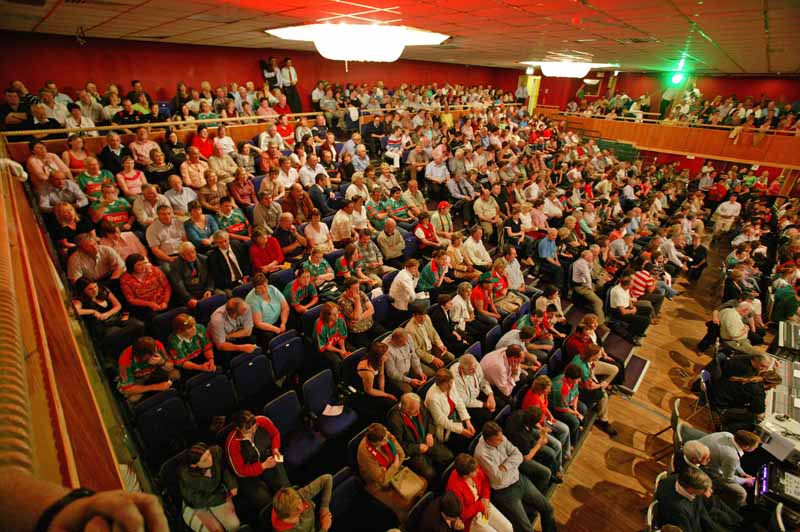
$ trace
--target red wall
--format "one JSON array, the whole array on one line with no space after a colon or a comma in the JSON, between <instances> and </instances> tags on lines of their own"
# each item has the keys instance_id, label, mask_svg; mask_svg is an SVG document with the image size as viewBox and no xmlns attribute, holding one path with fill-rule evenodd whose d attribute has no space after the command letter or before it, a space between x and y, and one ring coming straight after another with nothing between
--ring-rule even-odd
<instances>
[{"instance_id":1,"label":"red wall","mask_svg":"<svg viewBox=\"0 0 800 532\"><path fill-rule=\"evenodd\" d=\"M735 95L741 100L749 96L756 98L766 97L789 103L800 99L800 78L782 77L778 78L760 77L691 77L706 98L712 99L719 94L724 97ZM618 75L615 92L620 93L624 91L633 98L646 94L651 94L653 104L657 110L661 93L665 87L669 73L639 73L623 72ZM575 98L575 94L582 83L580 79L543 77L540 88L539 103L547 105L557 105L562 108L571 100ZM614 73L608 71L600 83L600 96L606 96L608 83ZM589 77L596 77L591 72ZM592 97L586 99L592 101Z\"/></svg>"},{"instance_id":2,"label":"red wall","mask_svg":"<svg viewBox=\"0 0 800 532\"><path fill-rule=\"evenodd\" d=\"M712 99L718 95L725 97L735 95L741 100L749 96L756 98L764 97L786 102L792 102L800 99L800 79L784 77L698 77L689 79L694 80L705 98ZM626 91L628 95L634 98L649 92L653 97L653 104L657 104L667 79L668 73L660 74L628 73L619 73L617 84L617 92Z\"/></svg>"},{"instance_id":3,"label":"red wall","mask_svg":"<svg viewBox=\"0 0 800 532\"><path fill-rule=\"evenodd\" d=\"M512 91L516 88L520 70L401 60L394 63L349 63L349 72L345 72L345 63L325 60L315 52L204 46L88 38L88 43L80 47L74 38L41 34L1 32L0 47L8 53L0 54L0 70L4 83L21 78L33 93L48 79L56 81L62 91L71 94L89 80L95 81L102 92L108 83L116 83L126 92L131 79L140 79L150 94L158 99L168 99L174 96L177 82L182 81L196 88L202 80L208 80L215 86L222 83L253 81L260 85L262 79L257 62L273 54L282 60L286 55L292 58L299 77L299 90L305 102L310 101L310 92L317 80L325 80L337 83L372 83L382 80L387 87L393 88L403 84L442 83L446 82L470 85L488 85Z\"/></svg>"}]
</instances>

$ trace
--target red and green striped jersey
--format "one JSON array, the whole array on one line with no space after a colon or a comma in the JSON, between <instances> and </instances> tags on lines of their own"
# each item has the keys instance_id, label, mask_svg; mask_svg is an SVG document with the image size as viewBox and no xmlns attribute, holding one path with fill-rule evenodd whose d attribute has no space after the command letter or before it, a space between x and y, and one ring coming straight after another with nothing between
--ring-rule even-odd
<instances>
[{"instance_id":1,"label":"red and green striped jersey","mask_svg":"<svg viewBox=\"0 0 800 532\"><path fill-rule=\"evenodd\" d=\"M328 326L323 323L322 319L317 319L314 332L318 348L321 352L327 346L334 345L347 338L348 333L344 319L343 320L340 316L332 326Z\"/></svg>"},{"instance_id":2,"label":"red and green striped jersey","mask_svg":"<svg viewBox=\"0 0 800 532\"><path fill-rule=\"evenodd\" d=\"M247 229L249 224L243 212L238 208L234 208L229 216L225 216L220 213L216 216L219 227L225 230L230 234L246 236L248 233Z\"/></svg>"},{"instance_id":3,"label":"red and green striped jersey","mask_svg":"<svg viewBox=\"0 0 800 532\"><path fill-rule=\"evenodd\" d=\"M140 362L136 360L132 353L132 347L128 346L123 352L120 357L118 362L119 370L119 377L118 388L121 392L143 381L150 375L161 367L156 365L151 365L146 362ZM157 351L165 362L167 359L167 355L162 343L156 340L155 343Z\"/></svg>"},{"instance_id":4,"label":"red and green striped jersey","mask_svg":"<svg viewBox=\"0 0 800 532\"><path fill-rule=\"evenodd\" d=\"M206 329L202 324L197 324L195 335L191 339L187 340L175 334L170 335L168 342L169 358L178 366L182 366L185 362L189 361L201 364L207 362L206 353L211 352L213 357L212 344L206 333ZM200 361L195 360L200 357L204 359Z\"/></svg>"},{"instance_id":5,"label":"red and green striped jersey","mask_svg":"<svg viewBox=\"0 0 800 532\"><path fill-rule=\"evenodd\" d=\"M114 202L106 206L101 221L104 220L108 221L114 225L119 227L123 226L129 222L131 217L131 204L124 198L117 198ZM96 201L91 204L91 209L95 211L99 210L102 205L102 201Z\"/></svg>"}]
</instances>

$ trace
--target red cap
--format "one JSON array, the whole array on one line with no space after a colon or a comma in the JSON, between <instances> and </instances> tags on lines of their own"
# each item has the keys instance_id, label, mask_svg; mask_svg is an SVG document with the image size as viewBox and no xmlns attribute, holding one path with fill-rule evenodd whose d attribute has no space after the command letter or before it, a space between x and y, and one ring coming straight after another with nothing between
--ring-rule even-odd
<instances>
[{"instance_id":1,"label":"red cap","mask_svg":"<svg viewBox=\"0 0 800 532\"><path fill-rule=\"evenodd\" d=\"M445 201L440 201L437 208L440 210L442 209L451 207L451 205L449 202Z\"/></svg>"}]
</instances>

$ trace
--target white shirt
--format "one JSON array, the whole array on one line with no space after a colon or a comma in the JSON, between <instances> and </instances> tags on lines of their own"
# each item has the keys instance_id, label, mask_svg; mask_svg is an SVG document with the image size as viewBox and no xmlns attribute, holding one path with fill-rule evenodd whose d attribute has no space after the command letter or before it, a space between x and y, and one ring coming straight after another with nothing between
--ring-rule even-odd
<instances>
[{"instance_id":1,"label":"white shirt","mask_svg":"<svg viewBox=\"0 0 800 532\"><path fill-rule=\"evenodd\" d=\"M70 128L91 128L95 127L95 123L89 118L82 116L79 124L74 117L70 114L66 119L65 127ZM98 131L87 131L82 133L89 136L98 136Z\"/></svg>"},{"instance_id":2,"label":"white shirt","mask_svg":"<svg viewBox=\"0 0 800 532\"><path fill-rule=\"evenodd\" d=\"M350 215L343 210L339 210L334 217L331 226L330 232L334 242L350 239L352 235L353 229L352 219Z\"/></svg>"},{"instance_id":3,"label":"white shirt","mask_svg":"<svg viewBox=\"0 0 800 532\"><path fill-rule=\"evenodd\" d=\"M280 81L283 87L286 87L296 85L298 80L296 71L294 67L283 67L280 72L281 72L281 79Z\"/></svg>"},{"instance_id":4,"label":"white shirt","mask_svg":"<svg viewBox=\"0 0 800 532\"><path fill-rule=\"evenodd\" d=\"M630 307L631 301L630 295L627 289L618 284L614 286L611 290L610 297L610 305L612 309L617 309L626 308Z\"/></svg>"},{"instance_id":5,"label":"white shirt","mask_svg":"<svg viewBox=\"0 0 800 532\"><path fill-rule=\"evenodd\" d=\"M543 209L543 213L549 218L554 217L561 217L563 214L560 203L556 200L555 202L547 197L544 201Z\"/></svg>"},{"instance_id":6,"label":"white shirt","mask_svg":"<svg viewBox=\"0 0 800 532\"><path fill-rule=\"evenodd\" d=\"M716 212L718 216L729 218L734 218L739 216L741 212L741 204L737 202L726 201L722 203L717 207Z\"/></svg>"},{"instance_id":7,"label":"white shirt","mask_svg":"<svg viewBox=\"0 0 800 532\"><path fill-rule=\"evenodd\" d=\"M296 169L292 167L286 173L282 168L279 172L276 182L282 186L287 190L294 184L298 181L299 177Z\"/></svg>"},{"instance_id":8,"label":"white shirt","mask_svg":"<svg viewBox=\"0 0 800 532\"><path fill-rule=\"evenodd\" d=\"M452 300L452 305L448 315L455 325L456 328L463 331L466 327L466 323L470 316L474 311L469 297L465 298L457 294Z\"/></svg>"},{"instance_id":9,"label":"white shirt","mask_svg":"<svg viewBox=\"0 0 800 532\"><path fill-rule=\"evenodd\" d=\"M400 310L408 310L408 304L414 301L416 292L416 288L419 278L413 277L409 271L404 268L396 275L390 287L389 294L393 301L393 306Z\"/></svg>"},{"instance_id":10,"label":"white shirt","mask_svg":"<svg viewBox=\"0 0 800 532\"><path fill-rule=\"evenodd\" d=\"M303 187L307 189L315 184L315 179L317 175L321 173L326 175L328 175L326 171L322 165L318 163L314 168L309 167L308 165L304 165L299 171L299 178L301 183Z\"/></svg>"},{"instance_id":11,"label":"white shirt","mask_svg":"<svg viewBox=\"0 0 800 532\"><path fill-rule=\"evenodd\" d=\"M473 264L481 266L487 266L491 264L492 260L481 239L477 242L474 238L470 237L462 244L464 256Z\"/></svg>"}]
</instances>

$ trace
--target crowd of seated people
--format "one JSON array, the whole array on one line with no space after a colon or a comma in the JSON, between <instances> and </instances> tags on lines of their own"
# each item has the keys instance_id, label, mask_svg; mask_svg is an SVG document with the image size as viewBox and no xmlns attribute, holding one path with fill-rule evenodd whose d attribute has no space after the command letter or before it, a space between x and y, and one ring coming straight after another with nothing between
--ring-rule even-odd
<instances>
[{"instance_id":1,"label":"crowd of seated people","mask_svg":"<svg viewBox=\"0 0 800 532\"><path fill-rule=\"evenodd\" d=\"M456 518L478 530L531 530L537 513L546 532L556 529L552 506L545 497L551 483L561 481L573 448L591 421L612 437L616 435L607 399L624 377L624 365L603 350L603 338L610 327L639 341L658 318L663 301L676 296L678 278L696 283L706 262L704 210L756 220L777 190L747 185L757 180L749 167L712 175L725 191L718 201L697 187L706 174L690 176L674 165L646 166L640 161L622 161L559 124L510 105L495 105L491 90L453 86L399 89L377 101L406 111L385 111L340 146L321 113L312 129L312 144L298 137L290 157L277 148L288 140L270 123L255 144L233 142L223 128L199 128L187 147L171 131L161 145L150 140L147 126L129 124L137 138L125 147L118 132L109 133L100 154L88 153L75 138L63 158L49 152L41 139L32 140L28 166L31 184L75 292L75 306L106 356L114 357L121 399L133 406L165 389L183 393L192 376L228 371L239 356L274 355L274 338L294 330L308 345L302 373L330 368L338 382L350 382L358 390L354 408L367 432L358 446L357 468L367 491L403 521L424 489L456 493L463 508ZM289 530L304 516L313 493L326 492L326 479L287 493L291 471L283 467L279 432L269 418L240 411L223 450L194 446L187 464L187 478L211 467L215 485L261 511L272 503L271 521ZM235 520L222 497L187 499L186 523L194 529L234 529ZM749 350L748 331L732 333L731 311L743 317L754 308L734 305L720 311L720 337L734 349ZM735 398L771 385L772 375L732 376L730 408L740 407ZM561 304L567 295L593 312L572 328ZM389 128L400 127L402 157L376 137ZM730 267L752 277L759 261L739 253ZM442 101L475 104L457 120ZM729 195L747 199L741 212L723 206ZM793 208L783 207L781 228L798 217ZM164 332L161 316L180 309ZM409 493L399 489L398 475L415 488ZM121 352L113 352L121 337L131 339ZM455 459L449 480L440 476ZM759 235L765 220L747 236Z\"/></svg>"},{"instance_id":2,"label":"crowd of seated people","mask_svg":"<svg viewBox=\"0 0 800 532\"><path fill-rule=\"evenodd\" d=\"M741 126L746 129L771 130L792 130L798 135L798 112L800 112L800 101L782 101L763 94L759 97L740 97L735 94L729 96L717 95L712 98L704 96L694 84L688 84L684 90L671 87L666 88L662 97L660 109L652 94L643 94L636 98L632 98L624 91L607 98L603 97L590 101L583 98L578 101L572 100L566 106L566 111L587 116L602 116L608 119L632 119L640 122L644 119L656 119L660 117L667 124L701 124L721 126Z\"/></svg>"}]
</instances>

